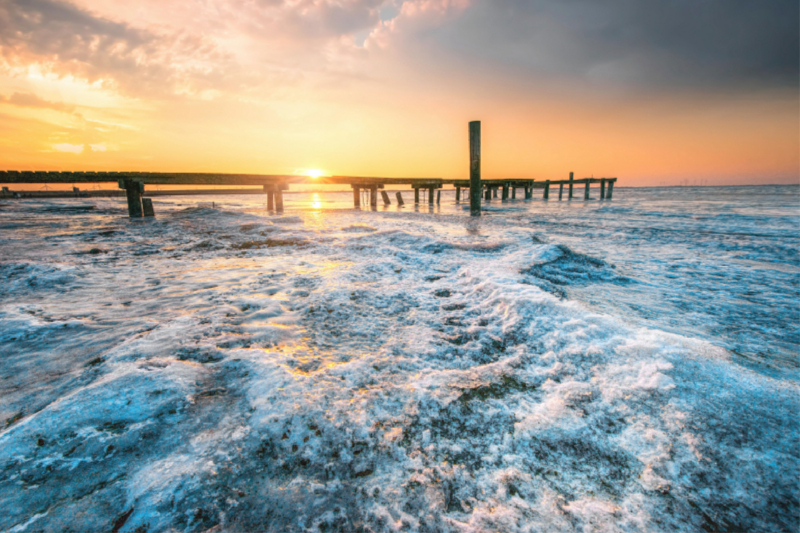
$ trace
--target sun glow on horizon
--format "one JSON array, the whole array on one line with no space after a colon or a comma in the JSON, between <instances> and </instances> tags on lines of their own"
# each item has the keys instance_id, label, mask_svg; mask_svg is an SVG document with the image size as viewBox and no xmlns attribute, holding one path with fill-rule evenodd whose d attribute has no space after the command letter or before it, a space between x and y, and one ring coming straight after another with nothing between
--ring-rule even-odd
<instances>
[{"instance_id":1,"label":"sun glow on horizon","mask_svg":"<svg viewBox=\"0 0 800 533\"><path fill-rule=\"evenodd\" d=\"M325 175L324 171L320 169L307 169L301 172L303 174L314 179L316 179Z\"/></svg>"}]
</instances>

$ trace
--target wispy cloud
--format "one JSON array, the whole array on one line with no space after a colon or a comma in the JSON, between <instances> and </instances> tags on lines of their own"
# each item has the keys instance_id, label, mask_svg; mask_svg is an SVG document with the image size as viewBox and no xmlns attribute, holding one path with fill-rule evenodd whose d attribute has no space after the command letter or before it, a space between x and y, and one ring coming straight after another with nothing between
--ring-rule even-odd
<instances>
[{"instance_id":1,"label":"wispy cloud","mask_svg":"<svg viewBox=\"0 0 800 533\"><path fill-rule=\"evenodd\" d=\"M77 154L81 154L84 150L84 144L78 144L80 145L65 143L61 143L52 146L56 151Z\"/></svg>"},{"instance_id":2,"label":"wispy cloud","mask_svg":"<svg viewBox=\"0 0 800 533\"><path fill-rule=\"evenodd\" d=\"M51 102L31 93L20 93L16 92L9 96L0 95L0 103L7 103L15 106L45 109L50 109L63 112L73 112L76 107L60 102Z\"/></svg>"}]
</instances>

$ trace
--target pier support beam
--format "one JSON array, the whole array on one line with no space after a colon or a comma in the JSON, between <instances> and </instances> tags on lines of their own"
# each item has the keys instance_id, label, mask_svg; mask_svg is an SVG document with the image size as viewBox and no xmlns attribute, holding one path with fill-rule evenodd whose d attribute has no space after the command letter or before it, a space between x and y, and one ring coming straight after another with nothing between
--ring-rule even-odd
<instances>
[{"instance_id":1,"label":"pier support beam","mask_svg":"<svg viewBox=\"0 0 800 533\"><path fill-rule=\"evenodd\" d=\"M353 186L353 192L354 208L360 208L361 204L360 199L360 195L361 195L359 187Z\"/></svg>"},{"instance_id":2,"label":"pier support beam","mask_svg":"<svg viewBox=\"0 0 800 533\"><path fill-rule=\"evenodd\" d=\"M283 210L283 200L282 191L289 187L284 183L275 183L273 184L263 185L263 190L267 195L267 209L271 211L282 212Z\"/></svg>"},{"instance_id":3,"label":"pier support beam","mask_svg":"<svg viewBox=\"0 0 800 533\"><path fill-rule=\"evenodd\" d=\"M605 179L601 179L600 186L600 199L603 200L605 199L605 188L606 182L605 184Z\"/></svg>"},{"instance_id":4,"label":"pier support beam","mask_svg":"<svg viewBox=\"0 0 800 533\"><path fill-rule=\"evenodd\" d=\"M548 179L545 183L543 195L543 199L545 200L549 200L549 194L550 182Z\"/></svg>"},{"instance_id":5,"label":"pier support beam","mask_svg":"<svg viewBox=\"0 0 800 533\"><path fill-rule=\"evenodd\" d=\"M414 190L414 202L415 204L419 204L419 187L415 187Z\"/></svg>"},{"instance_id":6,"label":"pier support beam","mask_svg":"<svg viewBox=\"0 0 800 533\"><path fill-rule=\"evenodd\" d=\"M381 195L385 206L387 206L391 205L390 199L388 194L385 190L381 190Z\"/></svg>"},{"instance_id":7,"label":"pier support beam","mask_svg":"<svg viewBox=\"0 0 800 533\"><path fill-rule=\"evenodd\" d=\"M471 216L480 216L481 212L481 200L480 196L481 190L481 142L481 125L480 121L471 121L469 125L470 161L470 210Z\"/></svg>"},{"instance_id":8,"label":"pier support beam","mask_svg":"<svg viewBox=\"0 0 800 533\"><path fill-rule=\"evenodd\" d=\"M397 193L396 191L396 196L397 202L399 206L403 206L404 204L404 202L400 191L398 191Z\"/></svg>"},{"instance_id":9,"label":"pier support beam","mask_svg":"<svg viewBox=\"0 0 800 533\"><path fill-rule=\"evenodd\" d=\"M564 185L565 184L561 183L559 185L559 201L561 201L563 197L563 193Z\"/></svg>"},{"instance_id":10,"label":"pier support beam","mask_svg":"<svg viewBox=\"0 0 800 533\"><path fill-rule=\"evenodd\" d=\"M461 187L456 187L456 196L455 198L457 203L460 202L461 198Z\"/></svg>"},{"instance_id":11,"label":"pier support beam","mask_svg":"<svg viewBox=\"0 0 800 533\"><path fill-rule=\"evenodd\" d=\"M507 182L502 184L502 200L507 200L509 196L509 185Z\"/></svg>"},{"instance_id":12,"label":"pier support beam","mask_svg":"<svg viewBox=\"0 0 800 533\"><path fill-rule=\"evenodd\" d=\"M570 171L569 180L569 194L568 199L571 200L573 199L573 181L574 173Z\"/></svg>"},{"instance_id":13,"label":"pier support beam","mask_svg":"<svg viewBox=\"0 0 800 533\"><path fill-rule=\"evenodd\" d=\"M377 207L377 186L371 186L369 189L370 203L370 207Z\"/></svg>"},{"instance_id":14,"label":"pier support beam","mask_svg":"<svg viewBox=\"0 0 800 533\"><path fill-rule=\"evenodd\" d=\"M146 217L153 217L155 216L153 204L152 199L148 198L142 198L143 216Z\"/></svg>"},{"instance_id":15,"label":"pier support beam","mask_svg":"<svg viewBox=\"0 0 800 533\"><path fill-rule=\"evenodd\" d=\"M143 216L142 195L144 191L144 183L127 179L119 181L119 188L124 189L126 194L129 216L131 218L140 218Z\"/></svg>"},{"instance_id":16,"label":"pier support beam","mask_svg":"<svg viewBox=\"0 0 800 533\"><path fill-rule=\"evenodd\" d=\"M590 181L587 179L585 182L585 191L584 200L589 200L590 198Z\"/></svg>"},{"instance_id":17,"label":"pier support beam","mask_svg":"<svg viewBox=\"0 0 800 533\"><path fill-rule=\"evenodd\" d=\"M436 193L436 204L438 205L440 204L441 194L441 190L437 190Z\"/></svg>"},{"instance_id":18,"label":"pier support beam","mask_svg":"<svg viewBox=\"0 0 800 533\"><path fill-rule=\"evenodd\" d=\"M428 194L428 201L429 205L433 205L434 201L435 187L432 186L428 188L429 193Z\"/></svg>"},{"instance_id":19,"label":"pier support beam","mask_svg":"<svg viewBox=\"0 0 800 533\"><path fill-rule=\"evenodd\" d=\"M516 185L513 185L512 183L511 190L511 197L512 199L516 199L516 189L517 189Z\"/></svg>"},{"instance_id":20,"label":"pier support beam","mask_svg":"<svg viewBox=\"0 0 800 533\"><path fill-rule=\"evenodd\" d=\"M527 200L532 199L533 187L532 183L529 183L525 185L525 199Z\"/></svg>"},{"instance_id":21,"label":"pier support beam","mask_svg":"<svg viewBox=\"0 0 800 533\"><path fill-rule=\"evenodd\" d=\"M498 187L494 187L490 186L492 193L491 197L495 199L499 198L498 197Z\"/></svg>"},{"instance_id":22,"label":"pier support beam","mask_svg":"<svg viewBox=\"0 0 800 533\"><path fill-rule=\"evenodd\" d=\"M606 196L607 201L612 199L613 187L615 182L614 180L610 180L608 184L608 190Z\"/></svg>"}]
</instances>

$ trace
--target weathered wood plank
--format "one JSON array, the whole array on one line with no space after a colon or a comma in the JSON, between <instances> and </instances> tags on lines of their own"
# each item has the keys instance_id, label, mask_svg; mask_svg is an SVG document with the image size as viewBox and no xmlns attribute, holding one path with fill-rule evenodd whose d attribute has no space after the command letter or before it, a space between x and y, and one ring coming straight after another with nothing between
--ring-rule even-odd
<instances>
[{"instance_id":1,"label":"weathered wood plank","mask_svg":"<svg viewBox=\"0 0 800 533\"><path fill-rule=\"evenodd\" d=\"M154 217L155 215L154 210L153 203L151 198L142 198L143 216L146 217Z\"/></svg>"}]
</instances>

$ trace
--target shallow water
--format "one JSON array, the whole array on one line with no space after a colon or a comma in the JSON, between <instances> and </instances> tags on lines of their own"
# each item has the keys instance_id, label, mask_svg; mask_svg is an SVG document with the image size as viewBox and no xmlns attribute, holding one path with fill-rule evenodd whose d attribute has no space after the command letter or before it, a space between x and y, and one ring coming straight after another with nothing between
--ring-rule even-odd
<instances>
[{"instance_id":1,"label":"shallow water","mask_svg":"<svg viewBox=\"0 0 800 533\"><path fill-rule=\"evenodd\" d=\"M265 214L260 196L156 197L156 220L128 220L121 199L10 201L0 204L0 429L0 531L209 531L561 531L792 531L798 525L798 343L800 272L797 187L616 189L614 201L491 201L477 221L446 191L440 205L351 210L351 193L287 195L283 216ZM94 212L61 211L77 202L96 205Z\"/></svg>"}]
</instances>

